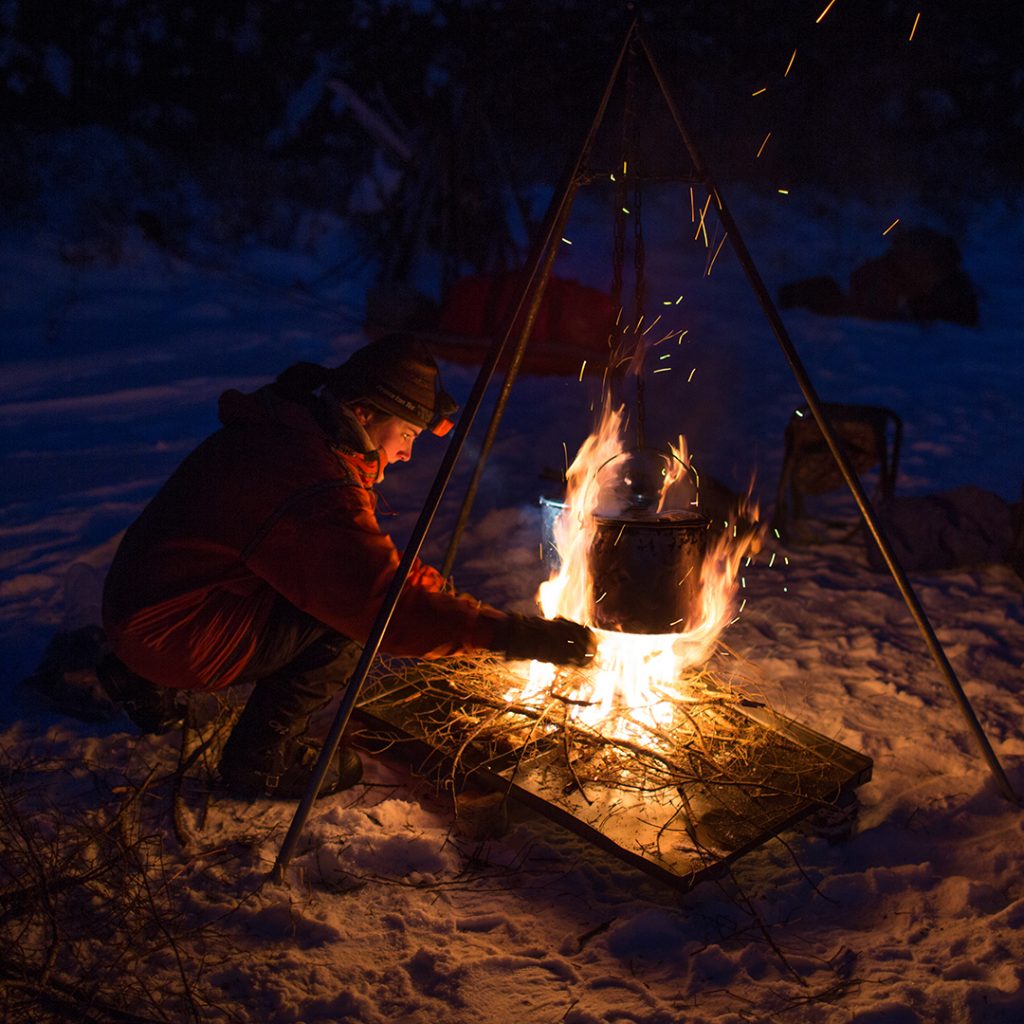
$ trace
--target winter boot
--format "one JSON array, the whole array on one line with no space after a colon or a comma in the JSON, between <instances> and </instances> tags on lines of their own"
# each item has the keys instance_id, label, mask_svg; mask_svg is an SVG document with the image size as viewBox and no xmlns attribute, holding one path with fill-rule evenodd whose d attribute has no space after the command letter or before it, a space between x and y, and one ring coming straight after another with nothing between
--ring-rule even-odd
<instances>
[{"instance_id":1,"label":"winter boot","mask_svg":"<svg viewBox=\"0 0 1024 1024\"><path fill-rule=\"evenodd\" d=\"M114 654L109 654L96 666L97 677L110 699L121 706L130 719L145 733L162 734L180 726L184 722L185 708L176 690L156 686L131 671Z\"/></svg>"},{"instance_id":2,"label":"winter boot","mask_svg":"<svg viewBox=\"0 0 1024 1024\"><path fill-rule=\"evenodd\" d=\"M275 744L248 751L242 748L242 738L236 729L230 738L219 765L220 781L228 795L243 798L300 799L306 791L320 751L318 746L302 738L279 738ZM359 756L349 747L341 745L329 764L317 797L325 797L356 785L362 778L363 767Z\"/></svg>"},{"instance_id":3,"label":"winter boot","mask_svg":"<svg viewBox=\"0 0 1024 1024\"><path fill-rule=\"evenodd\" d=\"M220 779L231 794L243 797L267 796L284 799L297 799L304 794L319 752L319 745L309 742L306 736L312 714L324 706L348 676L334 671L335 660L327 664L301 670L294 664L257 682L243 711L224 747L219 766ZM362 776L362 763L354 751L341 745L335 754L324 778L319 795L325 796L355 785ZM305 663L316 659L311 651Z\"/></svg>"}]
</instances>

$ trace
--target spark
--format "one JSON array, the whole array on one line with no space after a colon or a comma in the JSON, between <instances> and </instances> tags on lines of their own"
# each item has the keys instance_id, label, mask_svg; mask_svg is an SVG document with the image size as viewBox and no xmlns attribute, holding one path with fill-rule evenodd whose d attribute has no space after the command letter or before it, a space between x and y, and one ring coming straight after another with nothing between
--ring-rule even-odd
<instances>
[{"instance_id":1,"label":"spark","mask_svg":"<svg viewBox=\"0 0 1024 1024\"><path fill-rule=\"evenodd\" d=\"M659 360L665 360L671 358L671 353L667 353L659 357Z\"/></svg>"},{"instance_id":2,"label":"spark","mask_svg":"<svg viewBox=\"0 0 1024 1024\"><path fill-rule=\"evenodd\" d=\"M897 217L882 233L883 237L893 230L900 220L901 219Z\"/></svg>"},{"instance_id":3,"label":"spark","mask_svg":"<svg viewBox=\"0 0 1024 1024\"><path fill-rule=\"evenodd\" d=\"M663 300L662 304L665 306L673 305L672 300Z\"/></svg>"},{"instance_id":4,"label":"spark","mask_svg":"<svg viewBox=\"0 0 1024 1024\"><path fill-rule=\"evenodd\" d=\"M689 333L688 329L679 332L678 338L677 345L681 345L683 338Z\"/></svg>"},{"instance_id":5,"label":"spark","mask_svg":"<svg viewBox=\"0 0 1024 1024\"><path fill-rule=\"evenodd\" d=\"M784 563L787 567L790 564L788 556L784 556Z\"/></svg>"},{"instance_id":6,"label":"spark","mask_svg":"<svg viewBox=\"0 0 1024 1024\"><path fill-rule=\"evenodd\" d=\"M745 597L742 601L740 606L738 610L738 613L742 613L747 602L748 601Z\"/></svg>"},{"instance_id":7,"label":"spark","mask_svg":"<svg viewBox=\"0 0 1024 1024\"><path fill-rule=\"evenodd\" d=\"M675 304L678 305L683 299L684 297L681 293L675 301Z\"/></svg>"},{"instance_id":8,"label":"spark","mask_svg":"<svg viewBox=\"0 0 1024 1024\"><path fill-rule=\"evenodd\" d=\"M675 620L668 625L673 626L680 624L685 620L682 618L678 618L680 619Z\"/></svg>"},{"instance_id":9,"label":"spark","mask_svg":"<svg viewBox=\"0 0 1024 1024\"><path fill-rule=\"evenodd\" d=\"M691 223L694 223L695 219L695 214L694 191L692 184L689 189L690 196L691 218Z\"/></svg>"},{"instance_id":10,"label":"spark","mask_svg":"<svg viewBox=\"0 0 1024 1024\"><path fill-rule=\"evenodd\" d=\"M746 588L746 584L745 577L741 577L741 586L744 590Z\"/></svg>"},{"instance_id":11,"label":"spark","mask_svg":"<svg viewBox=\"0 0 1024 1024\"><path fill-rule=\"evenodd\" d=\"M615 174L611 173L610 172L609 177L612 182L616 182Z\"/></svg>"},{"instance_id":12,"label":"spark","mask_svg":"<svg viewBox=\"0 0 1024 1024\"><path fill-rule=\"evenodd\" d=\"M723 205L719 194L715 188L714 192L714 196L719 210L723 210Z\"/></svg>"},{"instance_id":13,"label":"spark","mask_svg":"<svg viewBox=\"0 0 1024 1024\"><path fill-rule=\"evenodd\" d=\"M912 28L909 36L908 41L912 41L916 32L921 15L920 11L916 13Z\"/></svg>"},{"instance_id":14,"label":"spark","mask_svg":"<svg viewBox=\"0 0 1024 1024\"><path fill-rule=\"evenodd\" d=\"M755 97L764 93L767 91L767 87L761 87L761 88L752 93L752 97Z\"/></svg>"},{"instance_id":15,"label":"spark","mask_svg":"<svg viewBox=\"0 0 1024 1024\"><path fill-rule=\"evenodd\" d=\"M816 20L815 24L820 24L834 4L837 0L829 0L828 4L821 13Z\"/></svg>"},{"instance_id":16,"label":"spark","mask_svg":"<svg viewBox=\"0 0 1024 1024\"><path fill-rule=\"evenodd\" d=\"M710 277L712 269L717 258L729 234L726 232L719 243L709 264L706 272L706 276Z\"/></svg>"},{"instance_id":17,"label":"spark","mask_svg":"<svg viewBox=\"0 0 1024 1024\"><path fill-rule=\"evenodd\" d=\"M789 195L791 190L787 189L783 189L781 188L777 190L778 194L783 195Z\"/></svg>"},{"instance_id":18,"label":"spark","mask_svg":"<svg viewBox=\"0 0 1024 1024\"><path fill-rule=\"evenodd\" d=\"M643 335L646 336L650 331L658 322L663 316L659 314L643 332Z\"/></svg>"},{"instance_id":19,"label":"spark","mask_svg":"<svg viewBox=\"0 0 1024 1024\"><path fill-rule=\"evenodd\" d=\"M567 446L565 441L562 442L565 463L566 471L568 471L569 463L567 450Z\"/></svg>"},{"instance_id":20,"label":"spark","mask_svg":"<svg viewBox=\"0 0 1024 1024\"><path fill-rule=\"evenodd\" d=\"M642 314L636 324L634 328L634 333L638 332L643 323L645 318L645 314Z\"/></svg>"},{"instance_id":21,"label":"spark","mask_svg":"<svg viewBox=\"0 0 1024 1024\"><path fill-rule=\"evenodd\" d=\"M781 539L781 536L778 529L773 527L773 531L776 537L776 538Z\"/></svg>"},{"instance_id":22,"label":"spark","mask_svg":"<svg viewBox=\"0 0 1024 1024\"><path fill-rule=\"evenodd\" d=\"M770 130L766 135L761 145L756 154L755 159L759 159L762 154L767 143L771 136L772 132Z\"/></svg>"},{"instance_id":23,"label":"spark","mask_svg":"<svg viewBox=\"0 0 1024 1024\"><path fill-rule=\"evenodd\" d=\"M572 241L567 238L563 237L562 236L561 240L563 243L571 246L573 244Z\"/></svg>"},{"instance_id":24,"label":"spark","mask_svg":"<svg viewBox=\"0 0 1024 1024\"><path fill-rule=\"evenodd\" d=\"M579 374L579 381L582 382L583 377L585 369L587 364L587 360L585 358L582 362Z\"/></svg>"},{"instance_id":25,"label":"spark","mask_svg":"<svg viewBox=\"0 0 1024 1024\"><path fill-rule=\"evenodd\" d=\"M630 210L625 207L621 207L623 213L628 215L630 214Z\"/></svg>"},{"instance_id":26,"label":"spark","mask_svg":"<svg viewBox=\"0 0 1024 1024\"><path fill-rule=\"evenodd\" d=\"M671 369L671 367L666 367L664 368L660 368L653 371L656 375L658 373L669 372Z\"/></svg>"},{"instance_id":27,"label":"spark","mask_svg":"<svg viewBox=\"0 0 1024 1024\"><path fill-rule=\"evenodd\" d=\"M606 591L598 598L596 599L595 604L600 603L607 595L607 591Z\"/></svg>"},{"instance_id":28,"label":"spark","mask_svg":"<svg viewBox=\"0 0 1024 1024\"><path fill-rule=\"evenodd\" d=\"M696 371L696 367L694 367L691 371L687 379L687 383L691 382Z\"/></svg>"},{"instance_id":29,"label":"spark","mask_svg":"<svg viewBox=\"0 0 1024 1024\"><path fill-rule=\"evenodd\" d=\"M628 163L625 159L623 162L623 166L622 171L624 177L627 173Z\"/></svg>"},{"instance_id":30,"label":"spark","mask_svg":"<svg viewBox=\"0 0 1024 1024\"><path fill-rule=\"evenodd\" d=\"M613 547L617 545L624 531L626 523L623 523L618 534L614 543L613 542Z\"/></svg>"},{"instance_id":31,"label":"spark","mask_svg":"<svg viewBox=\"0 0 1024 1024\"><path fill-rule=\"evenodd\" d=\"M788 587L784 586L783 588L783 592L786 593L788 593Z\"/></svg>"},{"instance_id":32,"label":"spark","mask_svg":"<svg viewBox=\"0 0 1024 1024\"><path fill-rule=\"evenodd\" d=\"M705 223L705 216L711 200L710 192L700 214L700 220L694 238L695 241L703 230L704 236L705 246L708 247L708 238Z\"/></svg>"},{"instance_id":33,"label":"spark","mask_svg":"<svg viewBox=\"0 0 1024 1024\"><path fill-rule=\"evenodd\" d=\"M538 549L539 560L543 561L543 544L539 542Z\"/></svg>"},{"instance_id":34,"label":"spark","mask_svg":"<svg viewBox=\"0 0 1024 1024\"><path fill-rule=\"evenodd\" d=\"M796 410L795 411L795 415L800 418L804 418L804 414L802 410L798 409Z\"/></svg>"},{"instance_id":35,"label":"spark","mask_svg":"<svg viewBox=\"0 0 1024 1024\"><path fill-rule=\"evenodd\" d=\"M776 552L772 552L768 567L770 568L773 567L776 557Z\"/></svg>"},{"instance_id":36,"label":"spark","mask_svg":"<svg viewBox=\"0 0 1024 1024\"><path fill-rule=\"evenodd\" d=\"M790 58L783 76L784 78L787 77L793 65L797 53L797 49L795 48Z\"/></svg>"},{"instance_id":37,"label":"spark","mask_svg":"<svg viewBox=\"0 0 1024 1024\"><path fill-rule=\"evenodd\" d=\"M752 562L751 556L747 556L744 566L745 568L750 566Z\"/></svg>"}]
</instances>

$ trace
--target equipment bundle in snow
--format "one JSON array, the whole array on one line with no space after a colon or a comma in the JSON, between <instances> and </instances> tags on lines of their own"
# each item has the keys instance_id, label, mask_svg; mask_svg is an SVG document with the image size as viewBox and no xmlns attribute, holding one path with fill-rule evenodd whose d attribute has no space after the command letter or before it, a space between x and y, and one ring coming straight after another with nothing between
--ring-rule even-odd
<instances>
[{"instance_id":1,"label":"equipment bundle in snow","mask_svg":"<svg viewBox=\"0 0 1024 1024\"><path fill-rule=\"evenodd\" d=\"M956 241L950 236L926 227L906 229L895 237L890 248L880 257L862 262L851 274L849 293L845 294L832 277L820 276L784 284L778 293L781 308L805 308L823 315L849 315L881 320L914 320L920 322L940 320L971 326L978 323L978 299L973 283L961 264L961 255Z\"/></svg>"},{"instance_id":2,"label":"equipment bundle in snow","mask_svg":"<svg viewBox=\"0 0 1024 1024\"><path fill-rule=\"evenodd\" d=\"M589 369L602 372L609 352L608 338L615 328L616 308L607 294L572 280L551 277L537 313L523 365L524 372L546 375L579 374L583 359L587 359ZM447 297L438 322L439 340L431 339L431 347L438 356L459 363L474 365L481 363L495 334L502 329L510 304L517 297L520 281L517 273L465 277L456 282Z\"/></svg>"},{"instance_id":3,"label":"equipment bundle in snow","mask_svg":"<svg viewBox=\"0 0 1024 1024\"><path fill-rule=\"evenodd\" d=\"M939 494L925 496L893 498L879 505L878 513L889 540L902 566L909 571L929 572L1008 562L1012 565L1015 527L1019 534L1024 516L1024 503L1013 506L998 495L975 486L964 486ZM884 572L886 567L874 542L868 537L868 560L873 569Z\"/></svg>"},{"instance_id":4,"label":"equipment bundle in snow","mask_svg":"<svg viewBox=\"0 0 1024 1024\"><path fill-rule=\"evenodd\" d=\"M18 684L22 694L33 698L33 703L42 700L47 708L86 721L106 721L116 716L117 710L97 676L97 667L108 650L103 629L96 625L87 625L76 629L57 633L48 644L35 671Z\"/></svg>"}]
</instances>

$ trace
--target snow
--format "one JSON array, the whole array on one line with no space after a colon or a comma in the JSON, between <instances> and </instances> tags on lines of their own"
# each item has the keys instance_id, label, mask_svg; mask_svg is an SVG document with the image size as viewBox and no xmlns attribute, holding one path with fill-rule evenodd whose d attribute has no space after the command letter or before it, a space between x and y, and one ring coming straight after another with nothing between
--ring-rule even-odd
<instances>
[{"instance_id":1,"label":"snow","mask_svg":"<svg viewBox=\"0 0 1024 1024\"><path fill-rule=\"evenodd\" d=\"M62 828L155 773L143 815L159 846L170 923L187 957L183 969L161 944L140 940L133 962L174 1019L187 1019L176 996L187 976L204 1021L561 1022L568 1024L783 1021L871 1024L1012 1024L1024 1018L1024 819L998 792L891 581L869 570L860 541L799 550L774 541L746 578L747 609L728 633L727 672L780 710L875 759L854 835L840 843L797 830L741 859L730 876L680 895L520 808L512 808L504 835L486 838L494 802L470 792L459 812L395 756L367 757L364 785L317 803L284 886L265 882L294 806L213 797L202 821L203 793L186 791L188 849L173 834L168 810L180 736L142 737L123 719L90 725L15 700L12 686L34 667L53 632L95 619L99 582L121 532L185 453L215 426L216 394L230 386L252 389L298 358L337 362L361 342L347 317L359 279L307 286L335 261L332 251L215 253L196 237L203 258L170 257L137 233L123 236L114 261L69 262L54 229L26 223L4 228L0 250L3 344L0 633L5 701L0 733L4 764L28 766L16 779L42 842L56 843ZM1019 356L1021 217L1009 202L930 211L906 200L902 220L955 228L983 299L979 329L823 319L797 311L783 317L825 399L892 405L907 427L900 492L924 494L971 482L1015 501L1024 471L1024 363ZM724 252L709 279L678 235L680 196L667 193L647 203L651 303L686 295L672 315L691 333L649 392L652 433L687 434L702 470L740 487L755 470L763 503L772 499L786 419L802 399L736 266ZM543 568L538 562L540 471L557 467L587 432L590 392L574 379L523 379L517 386L457 563L458 586L504 606L528 611ZM1024 792L1024 732L1019 708L1024 632L1021 580L1005 565L988 565L914 578L916 589L1017 792ZM842 283L855 263L881 252L890 209L822 195L780 197L737 192L734 211L769 286L826 269ZM558 270L603 286L607 276L604 214L586 198L575 212ZM386 487L398 538L409 530L443 447L426 438ZM80 982L110 975L103 953L123 931L84 937L64 975ZM431 559L441 555L476 441L472 442L427 548ZM446 367L448 389L465 398L472 372ZM137 1012L157 1015L140 993Z\"/></svg>"}]
</instances>

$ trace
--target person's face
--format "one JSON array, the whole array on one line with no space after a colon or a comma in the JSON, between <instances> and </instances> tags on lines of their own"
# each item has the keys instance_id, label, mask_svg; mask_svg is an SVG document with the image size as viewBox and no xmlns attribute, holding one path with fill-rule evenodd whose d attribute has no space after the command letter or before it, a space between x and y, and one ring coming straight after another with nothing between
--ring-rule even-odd
<instances>
[{"instance_id":1,"label":"person's face","mask_svg":"<svg viewBox=\"0 0 1024 1024\"><path fill-rule=\"evenodd\" d=\"M363 426L372 444L384 453L387 464L410 460L414 441L421 432L420 428L396 416L384 416L371 412Z\"/></svg>"}]
</instances>

